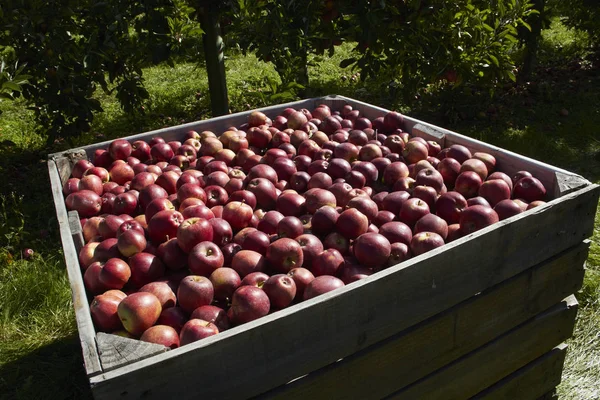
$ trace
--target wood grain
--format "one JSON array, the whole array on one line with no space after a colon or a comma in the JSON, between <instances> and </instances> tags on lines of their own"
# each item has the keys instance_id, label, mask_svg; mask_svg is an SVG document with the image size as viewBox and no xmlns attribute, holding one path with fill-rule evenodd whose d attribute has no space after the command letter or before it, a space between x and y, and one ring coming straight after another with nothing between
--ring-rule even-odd
<instances>
[{"instance_id":1,"label":"wood grain","mask_svg":"<svg viewBox=\"0 0 600 400\"><path fill-rule=\"evenodd\" d=\"M574 296L570 296L559 304L500 337L449 365L435 372L404 389L386 398L397 400L407 399L452 400L467 399L521 368L541 356L572 335L577 311L577 302Z\"/></svg>"},{"instance_id":2,"label":"wood grain","mask_svg":"<svg viewBox=\"0 0 600 400\"><path fill-rule=\"evenodd\" d=\"M143 359L158 354L166 352L168 349L164 346L156 344L105 333L99 332L96 339L101 363L104 371L109 371L123 365Z\"/></svg>"},{"instance_id":3,"label":"wood grain","mask_svg":"<svg viewBox=\"0 0 600 400\"><path fill-rule=\"evenodd\" d=\"M590 242L586 241L566 251L551 260L536 266L418 325L340 361L260 396L269 399L302 399L322 396L329 399L358 398L381 398L406 386L481 346L559 302L580 288L583 280L585 261L587 257Z\"/></svg>"},{"instance_id":4,"label":"wood grain","mask_svg":"<svg viewBox=\"0 0 600 400\"><path fill-rule=\"evenodd\" d=\"M172 388L175 382L181 398L191 397L199 376L210 385L203 389L206 396L230 398L248 397L262 393L350 355L420 322L494 285L507 279L580 242L591 235L598 198L598 186L593 185L562 198L492 226L343 288L195 343L92 378L91 383L98 399L115 397L117 393L125 392L124 398L134 398L143 393L164 394L167 387ZM222 381L222 376L236 376L235 380Z\"/></svg>"},{"instance_id":5,"label":"wood grain","mask_svg":"<svg viewBox=\"0 0 600 400\"><path fill-rule=\"evenodd\" d=\"M88 376L94 376L102 371L97 351L95 340L95 332L89 309L89 307L78 259L78 254L76 250L71 231L68 214L65 206L62 191L62 187L57 167L53 160L49 160L48 164L51 186L60 232L68 276L70 284L75 315L78 328L80 341L82 349L85 367Z\"/></svg>"},{"instance_id":6,"label":"wood grain","mask_svg":"<svg viewBox=\"0 0 600 400\"><path fill-rule=\"evenodd\" d=\"M85 245L85 241L84 241L80 219L77 211L69 211L68 214L69 227L70 229L73 241L77 254L79 254L80 249Z\"/></svg>"},{"instance_id":7,"label":"wood grain","mask_svg":"<svg viewBox=\"0 0 600 400\"><path fill-rule=\"evenodd\" d=\"M561 381L561 376L567 349L567 345L562 343L547 353L473 397L472 400L510 400L514 399L533 400L538 399L554 389Z\"/></svg>"}]
</instances>

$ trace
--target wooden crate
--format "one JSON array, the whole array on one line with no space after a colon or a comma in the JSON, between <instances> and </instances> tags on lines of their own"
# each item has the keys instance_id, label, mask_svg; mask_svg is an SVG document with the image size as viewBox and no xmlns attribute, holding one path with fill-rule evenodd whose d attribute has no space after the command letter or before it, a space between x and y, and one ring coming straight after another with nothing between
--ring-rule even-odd
<instances>
[{"instance_id":1,"label":"wooden crate","mask_svg":"<svg viewBox=\"0 0 600 400\"><path fill-rule=\"evenodd\" d=\"M559 383L566 347L562 342L572 335L577 306L573 295L581 286L599 194L599 187L574 174L406 116L404 130L447 146L460 143L475 151L486 151L497 157L497 169L510 174L523 169L531 171L548 188L553 200L547 203L335 291L172 351L160 346L95 332L76 254L83 243L77 213L67 213L61 189L76 159L91 157L95 149L108 147L108 141L49 156L49 170L85 364L95 399L164 398L326 398L498 398L535 399L551 391ZM189 129L218 131L245 123L249 111L127 137L130 141L160 136L168 140L180 140ZM348 103L371 119L385 114L387 110L344 97L330 96L260 109L272 118L287 107L311 109L322 102L336 110Z\"/></svg>"}]
</instances>

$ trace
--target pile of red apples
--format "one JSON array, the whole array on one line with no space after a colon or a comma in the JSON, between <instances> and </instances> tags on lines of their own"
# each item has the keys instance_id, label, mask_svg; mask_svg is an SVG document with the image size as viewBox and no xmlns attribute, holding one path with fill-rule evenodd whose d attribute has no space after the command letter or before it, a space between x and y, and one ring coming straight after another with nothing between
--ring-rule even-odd
<instances>
[{"instance_id":1,"label":"pile of red apples","mask_svg":"<svg viewBox=\"0 0 600 400\"><path fill-rule=\"evenodd\" d=\"M221 132L187 132L182 140L167 142L158 136L146 141L114 140L106 150L97 150L92 161L78 160L63 188L68 209L78 211L86 244L78 254L86 289L92 299L90 309L96 329L175 348L199 340L341 287L544 203L546 190L541 182L525 170L510 176L496 170L496 160L490 153L472 152L461 144L442 149L438 143L404 133L403 115L393 111L370 121L348 105L334 112L324 104L311 111L288 108L272 120L259 111L252 112L244 125Z\"/></svg>"}]
</instances>

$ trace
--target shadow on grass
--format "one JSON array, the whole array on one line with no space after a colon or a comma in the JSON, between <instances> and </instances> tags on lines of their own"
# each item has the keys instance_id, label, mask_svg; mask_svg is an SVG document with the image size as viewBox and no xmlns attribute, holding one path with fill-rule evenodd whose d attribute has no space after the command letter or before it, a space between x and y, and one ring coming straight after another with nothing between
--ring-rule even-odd
<instances>
[{"instance_id":1,"label":"shadow on grass","mask_svg":"<svg viewBox=\"0 0 600 400\"><path fill-rule=\"evenodd\" d=\"M37 399L92 399L89 383L85 374L80 344L77 337L73 336L60 339L51 344L35 350L28 354L0 366L0 399L22 399L26 400ZM4 357L11 357L7 353Z\"/></svg>"}]
</instances>

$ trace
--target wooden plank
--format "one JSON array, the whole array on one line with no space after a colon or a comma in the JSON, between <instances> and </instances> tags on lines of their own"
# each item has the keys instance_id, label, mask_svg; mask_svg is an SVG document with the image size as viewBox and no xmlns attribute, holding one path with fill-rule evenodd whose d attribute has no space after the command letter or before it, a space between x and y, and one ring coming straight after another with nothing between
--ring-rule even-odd
<instances>
[{"instance_id":1,"label":"wooden plank","mask_svg":"<svg viewBox=\"0 0 600 400\"><path fill-rule=\"evenodd\" d=\"M72 236L67 211L64 202L61 183L56 164L53 160L48 160L48 166L51 186L60 232L66 265L67 272L70 284L75 315L82 349L85 368L88 376L94 376L102 371L97 351L95 340L95 332L89 309L89 307L78 259L78 254Z\"/></svg>"},{"instance_id":2,"label":"wooden plank","mask_svg":"<svg viewBox=\"0 0 600 400\"><path fill-rule=\"evenodd\" d=\"M140 341L141 340L132 339L110 334L99 332L96 339L101 363L104 371L109 371L123 365L143 359L158 354L166 352L168 348L162 345Z\"/></svg>"},{"instance_id":3,"label":"wooden plank","mask_svg":"<svg viewBox=\"0 0 600 400\"><path fill-rule=\"evenodd\" d=\"M77 254L79 254L80 249L85 245L85 241L83 237L82 228L78 213L77 211L69 211L68 216L69 226Z\"/></svg>"},{"instance_id":4,"label":"wooden plank","mask_svg":"<svg viewBox=\"0 0 600 400\"><path fill-rule=\"evenodd\" d=\"M350 285L195 343L92 378L91 383L98 399L115 397L118 393L125 392L124 398L134 398L144 393L174 395L173 386L182 398L192 397L199 377L210 384L203 388L204 395L211 397L238 398L257 395L348 356L430 317L494 285L507 279L580 242L592 234L599 189L596 184L484 229ZM222 376L236 376L235 380L222 381Z\"/></svg>"},{"instance_id":5,"label":"wooden plank","mask_svg":"<svg viewBox=\"0 0 600 400\"><path fill-rule=\"evenodd\" d=\"M554 173L555 182L554 189L554 197L559 197L565 194L570 193L583 187L590 183L580 176L572 174L567 174L558 171Z\"/></svg>"},{"instance_id":6,"label":"wooden plank","mask_svg":"<svg viewBox=\"0 0 600 400\"><path fill-rule=\"evenodd\" d=\"M73 165L80 159L88 159L88 156L85 150L81 149L68 150L70 151L55 154L50 156L49 159L52 159L55 163L60 177L60 181L62 185L70 178L71 173Z\"/></svg>"},{"instance_id":7,"label":"wooden plank","mask_svg":"<svg viewBox=\"0 0 600 400\"><path fill-rule=\"evenodd\" d=\"M421 137L428 141L432 140L440 144L442 148L446 148L445 140L446 134L436 129L433 129L432 127L421 124L416 124L412 129L412 133L414 136Z\"/></svg>"},{"instance_id":8,"label":"wooden plank","mask_svg":"<svg viewBox=\"0 0 600 400\"><path fill-rule=\"evenodd\" d=\"M566 354L567 345L562 343L547 353L473 397L472 400L509 400L514 399L533 400L538 399L550 392L561 382L561 376Z\"/></svg>"},{"instance_id":9,"label":"wooden plank","mask_svg":"<svg viewBox=\"0 0 600 400\"><path fill-rule=\"evenodd\" d=\"M318 396L331 399L352 397L357 398L381 398L406 386L481 346L557 303L580 288L583 280L585 263L590 243L585 241L549 261L540 264L418 325L340 361L265 394L260 398L279 399L303 399Z\"/></svg>"},{"instance_id":10,"label":"wooden plank","mask_svg":"<svg viewBox=\"0 0 600 400\"><path fill-rule=\"evenodd\" d=\"M542 355L571 336L574 327L577 310L577 301L573 295L559 304L500 337L449 365L437 371L387 398L395 400L410 399L427 399L431 400L440 399L448 400L453 399L466 399L476 394L529 363Z\"/></svg>"}]
</instances>

